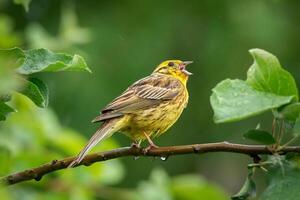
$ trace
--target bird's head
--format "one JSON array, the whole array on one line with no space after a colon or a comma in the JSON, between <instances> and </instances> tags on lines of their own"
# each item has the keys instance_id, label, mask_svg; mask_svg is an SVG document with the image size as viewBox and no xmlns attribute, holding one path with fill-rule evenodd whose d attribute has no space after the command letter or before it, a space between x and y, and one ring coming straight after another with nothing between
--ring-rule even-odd
<instances>
[{"instance_id":1,"label":"bird's head","mask_svg":"<svg viewBox=\"0 0 300 200\"><path fill-rule=\"evenodd\" d=\"M193 61L189 61L173 60L167 60L158 65L156 69L155 69L153 73L158 73L172 76L175 78L179 79L182 83L186 84L187 81L189 76L193 74L192 73L186 70L186 66L192 63L193 63Z\"/></svg>"}]
</instances>

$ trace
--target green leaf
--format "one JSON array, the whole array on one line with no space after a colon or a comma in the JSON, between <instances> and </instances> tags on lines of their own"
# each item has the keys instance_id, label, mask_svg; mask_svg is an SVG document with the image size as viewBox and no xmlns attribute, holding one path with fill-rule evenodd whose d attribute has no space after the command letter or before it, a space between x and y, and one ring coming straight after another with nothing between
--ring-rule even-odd
<instances>
[{"instance_id":1,"label":"green leaf","mask_svg":"<svg viewBox=\"0 0 300 200\"><path fill-rule=\"evenodd\" d=\"M279 117L280 117L289 121L294 122L299 118L300 112L300 103L294 103L289 105L288 105L283 108L279 113Z\"/></svg>"},{"instance_id":2,"label":"green leaf","mask_svg":"<svg viewBox=\"0 0 300 200\"><path fill-rule=\"evenodd\" d=\"M286 169L285 167L285 171L283 174L281 169L278 169L277 172L270 175L271 178L271 182L261 196L260 200L284 200L282 199L291 200L298 200L300 196L300 192L299 188L300 182L300 171L297 169Z\"/></svg>"},{"instance_id":3,"label":"green leaf","mask_svg":"<svg viewBox=\"0 0 300 200\"><path fill-rule=\"evenodd\" d=\"M21 91L20 92L29 98L38 106L44 108L48 106L49 96L49 91L47 85L40 80L36 78L32 78L23 81L26 81L26 87Z\"/></svg>"},{"instance_id":4,"label":"green leaf","mask_svg":"<svg viewBox=\"0 0 300 200\"><path fill-rule=\"evenodd\" d=\"M254 59L254 63L252 65L249 69L247 75L247 83L257 90L264 92L272 93L281 96L293 96L298 101L298 91L296 83L292 75L287 71L282 68L278 60L275 56L268 52L260 49L251 49L250 52Z\"/></svg>"},{"instance_id":5,"label":"green leaf","mask_svg":"<svg viewBox=\"0 0 300 200\"><path fill-rule=\"evenodd\" d=\"M243 134L243 137L247 139L248 139L264 144L268 145L270 144L274 144L276 142L272 135L268 132L263 130L253 129L254 130L250 130Z\"/></svg>"},{"instance_id":6,"label":"green leaf","mask_svg":"<svg viewBox=\"0 0 300 200\"><path fill-rule=\"evenodd\" d=\"M17 68L17 72L21 74L25 74L26 75L41 72L46 72L69 71L84 71L91 72L87 65L85 61L81 56L77 55L72 56L72 55L61 53L55 53L49 50L41 48L42 49L23 50L17 47L15 48L0 51L0 53L4 52L5 53L10 53L17 56L18 60L19 67Z\"/></svg>"},{"instance_id":7,"label":"green leaf","mask_svg":"<svg viewBox=\"0 0 300 200\"><path fill-rule=\"evenodd\" d=\"M34 49L32 50L24 51L24 55L25 59L24 63L18 68L18 72L21 74L30 74L39 72L43 72L72 71L86 71L90 72L92 71L88 68L86 63L82 57L78 55L71 56L71 55L60 53L54 53L49 50L45 49Z\"/></svg>"},{"instance_id":8,"label":"green leaf","mask_svg":"<svg viewBox=\"0 0 300 200\"><path fill-rule=\"evenodd\" d=\"M31 1L32 0L14 0L15 5L16 4L19 4L23 6L26 12L30 11L29 10L29 5Z\"/></svg>"},{"instance_id":9,"label":"green leaf","mask_svg":"<svg viewBox=\"0 0 300 200\"><path fill-rule=\"evenodd\" d=\"M293 98L292 96L280 96L270 93L261 92L254 89L250 86L244 81L240 80L232 80L228 79L221 82L212 90L213 92L210 99L211 104L214 111L214 120L216 123L220 123L236 121L243 119L274 109L291 102Z\"/></svg>"},{"instance_id":10,"label":"green leaf","mask_svg":"<svg viewBox=\"0 0 300 200\"><path fill-rule=\"evenodd\" d=\"M249 172L244 184L238 193L231 197L232 200L245 200L249 198L257 196L256 195L256 187L255 183L252 178L253 174L253 168L248 170L250 171Z\"/></svg>"},{"instance_id":11,"label":"green leaf","mask_svg":"<svg viewBox=\"0 0 300 200\"><path fill-rule=\"evenodd\" d=\"M4 121L6 118L7 114L8 114L15 111L15 110L3 102L0 102L0 121Z\"/></svg>"}]
</instances>

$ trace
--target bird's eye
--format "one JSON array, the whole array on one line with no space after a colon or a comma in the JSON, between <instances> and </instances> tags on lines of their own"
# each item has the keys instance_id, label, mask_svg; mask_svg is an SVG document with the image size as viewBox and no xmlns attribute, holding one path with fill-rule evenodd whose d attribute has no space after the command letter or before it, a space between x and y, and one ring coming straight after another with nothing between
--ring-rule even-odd
<instances>
[{"instance_id":1,"label":"bird's eye","mask_svg":"<svg viewBox=\"0 0 300 200\"><path fill-rule=\"evenodd\" d=\"M174 66L174 62L169 62L168 65L169 66L171 67Z\"/></svg>"}]
</instances>

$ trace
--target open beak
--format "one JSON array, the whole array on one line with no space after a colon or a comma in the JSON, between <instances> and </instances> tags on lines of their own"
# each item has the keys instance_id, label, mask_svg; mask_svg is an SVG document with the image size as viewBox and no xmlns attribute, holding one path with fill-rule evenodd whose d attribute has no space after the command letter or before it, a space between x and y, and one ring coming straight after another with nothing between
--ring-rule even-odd
<instances>
[{"instance_id":1,"label":"open beak","mask_svg":"<svg viewBox=\"0 0 300 200\"><path fill-rule=\"evenodd\" d=\"M181 67L181 71L187 75L189 76L193 74L192 73L186 70L186 66L193 63L193 61L185 61L181 62L183 63Z\"/></svg>"}]
</instances>

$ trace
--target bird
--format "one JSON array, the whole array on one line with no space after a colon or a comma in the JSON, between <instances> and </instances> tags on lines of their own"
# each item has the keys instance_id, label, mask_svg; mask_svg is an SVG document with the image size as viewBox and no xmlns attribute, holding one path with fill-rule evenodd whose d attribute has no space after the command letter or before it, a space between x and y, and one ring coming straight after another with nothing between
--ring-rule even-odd
<instances>
[{"instance_id":1,"label":"bird","mask_svg":"<svg viewBox=\"0 0 300 200\"><path fill-rule=\"evenodd\" d=\"M158 147L152 140L152 139L161 135L167 131L178 119L187 105L189 97L189 94L187 88L188 77L193 74L187 70L186 66L194 62L193 61L167 60L158 65L151 74L137 81L127 88L123 93L102 109L99 116L92 120L93 123L100 122L103 123L90 139L86 145L68 167L73 167L79 164L90 150L99 142L113 135L114 133L119 132L124 134L132 140L132 146L139 147L142 141L147 140L149 144L145 151Z\"/></svg>"}]
</instances>

